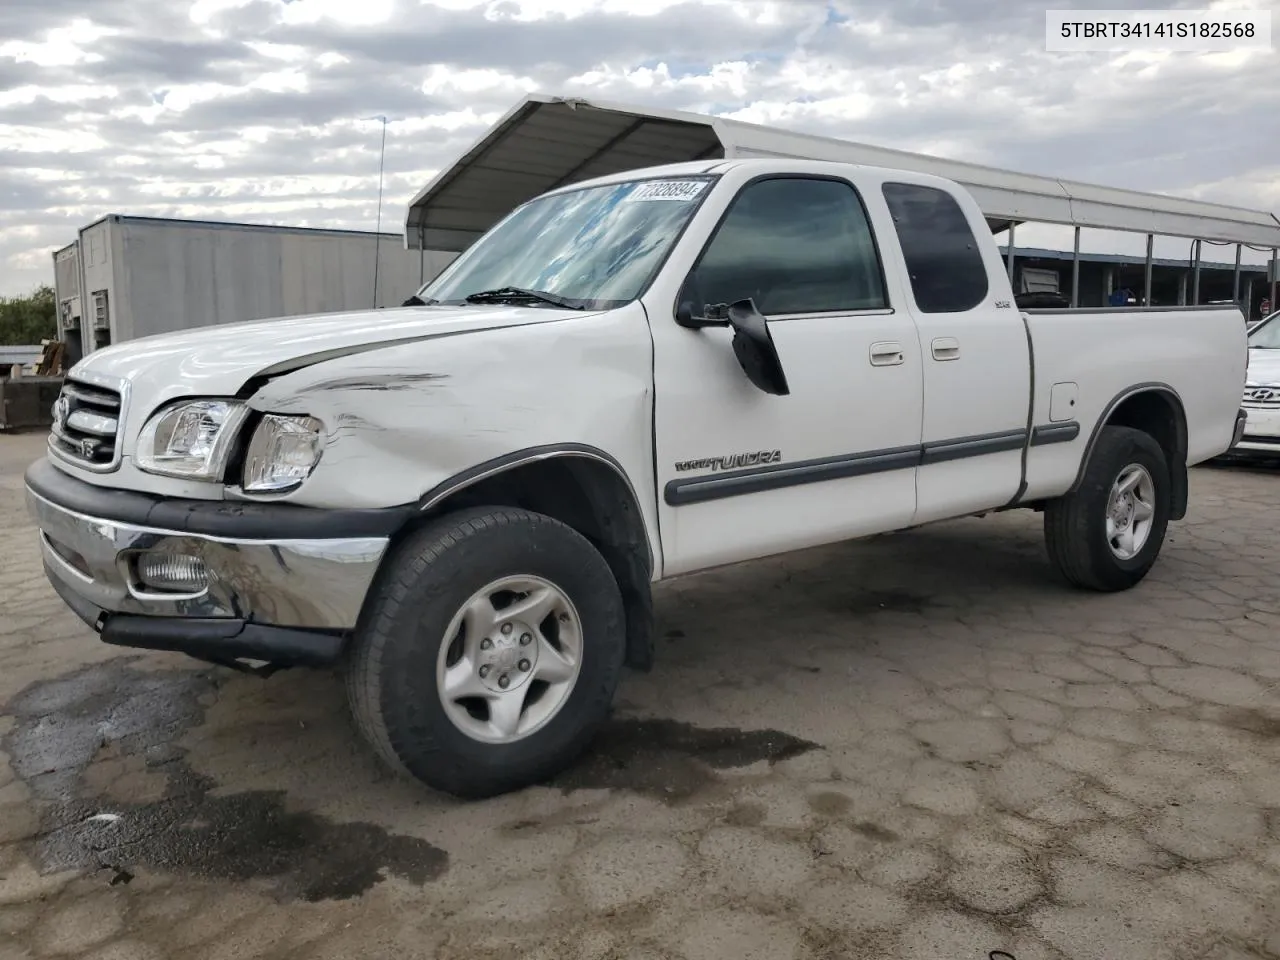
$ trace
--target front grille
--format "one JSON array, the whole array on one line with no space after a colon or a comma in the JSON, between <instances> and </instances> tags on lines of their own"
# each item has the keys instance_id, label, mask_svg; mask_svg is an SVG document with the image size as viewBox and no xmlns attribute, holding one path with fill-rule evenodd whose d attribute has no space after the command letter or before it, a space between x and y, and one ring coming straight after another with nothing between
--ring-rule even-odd
<instances>
[{"instance_id":1,"label":"front grille","mask_svg":"<svg viewBox=\"0 0 1280 960\"><path fill-rule=\"evenodd\" d=\"M1247 408L1263 409L1280 408L1280 386L1266 386L1262 387L1247 387L1243 396L1243 406Z\"/></svg>"},{"instance_id":2,"label":"front grille","mask_svg":"<svg viewBox=\"0 0 1280 960\"><path fill-rule=\"evenodd\" d=\"M121 391L98 385L67 378L54 407L49 447L59 456L91 469L102 470L110 469L118 464L117 451L118 433L123 404Z\"/></svg>"}]
</instances>

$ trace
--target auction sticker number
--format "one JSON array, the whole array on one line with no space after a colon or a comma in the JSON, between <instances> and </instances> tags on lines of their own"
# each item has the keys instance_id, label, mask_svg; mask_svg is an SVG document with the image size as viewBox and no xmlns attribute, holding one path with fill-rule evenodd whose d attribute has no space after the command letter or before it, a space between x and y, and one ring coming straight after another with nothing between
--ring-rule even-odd
<instances>
[{"instance_id":1,"label":"auction sticker number","mask_svg":"<svg viewBox=\"0 0 1280 960\"><path fill-rule=\"evenodd\" d=\"M706 181L684 180L673 181L651 181L641 184L624 198L626 202L654 201L667 200L686 202L696 199L706 187Z\"/></svg>"}]
</instances>

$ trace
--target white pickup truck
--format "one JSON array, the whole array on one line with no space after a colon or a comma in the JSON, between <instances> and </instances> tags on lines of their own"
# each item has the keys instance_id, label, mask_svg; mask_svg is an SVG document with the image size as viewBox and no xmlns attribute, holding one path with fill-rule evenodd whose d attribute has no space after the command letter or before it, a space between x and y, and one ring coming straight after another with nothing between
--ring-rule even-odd
<instances>
[{"instance_id":1,"label":"white pickup truck","mask_svg":"<svg viewBox=\"0 0 1280 960\"><path fill-rule=\"evenodd\" d=\"M557 189L516 208L400 309L287 318L140 339L92 352L71 371L57 406L47 454L25 476L49 579L65 601L111 645L178 651L225 665L342 666L357 727L389 764L431 786L465 798L493 795L546 779L572 761L607 715L624 664L647 670L653 656L651 583L692 571L989 511L1041 509L1050 561L1070 584L1105 592L1134 587L1154 564L1168 525L1187 511L1188 466L1220 455L1240 439L1247 350L1242 313L1232 307L1019 311L998 249L972 196L951 181L903 171L816 161L712 160L638 170Z\"/></svg>"}]
</instances>

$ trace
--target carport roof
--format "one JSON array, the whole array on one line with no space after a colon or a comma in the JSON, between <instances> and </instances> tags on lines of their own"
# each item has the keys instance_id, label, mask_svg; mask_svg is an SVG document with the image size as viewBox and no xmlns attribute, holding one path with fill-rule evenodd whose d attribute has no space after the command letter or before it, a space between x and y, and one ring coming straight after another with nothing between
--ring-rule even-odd
<instances>
[{"instance_id":1,"label":"carport roof","mask_svg":"<svg viewBox=\"0 0 1280 960\"><path fill-rule=\"evenodd\" d=\"M703 115L532 93L510 110L452 166L441 171L411 202L404 222L407 247L461 251L515 206L556 187L645 166L704 159L757 157L823 159L904 169L947 177L965 186L974 196L994 230L1027 221L1253 244L1268 248L1280 247L1280 220L1272 213L1033 175Z\"/></svg>"}]
</instances>

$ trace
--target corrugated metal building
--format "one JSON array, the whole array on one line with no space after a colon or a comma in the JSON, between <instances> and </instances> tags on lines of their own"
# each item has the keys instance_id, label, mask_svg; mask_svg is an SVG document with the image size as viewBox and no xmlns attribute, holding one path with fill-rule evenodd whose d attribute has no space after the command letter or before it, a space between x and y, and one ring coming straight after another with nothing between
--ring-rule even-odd
<instances>
[{"instance_id":1,"label":"corrugated metal building","mask_svg":"<svg viewBox=\"0 0 1280 960\"><path fill-rule=\"evenodd\" d=\"M448 264L457 254L405 249L404 238L397 234L111 215L83 227L74 242L53 254L60 329L71 362L101 346L152 334L264 318L398 305Z\"/></svg>"}]
</instances>

